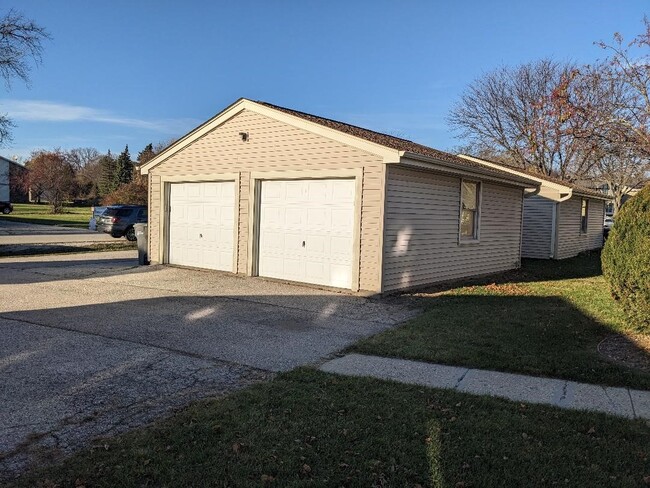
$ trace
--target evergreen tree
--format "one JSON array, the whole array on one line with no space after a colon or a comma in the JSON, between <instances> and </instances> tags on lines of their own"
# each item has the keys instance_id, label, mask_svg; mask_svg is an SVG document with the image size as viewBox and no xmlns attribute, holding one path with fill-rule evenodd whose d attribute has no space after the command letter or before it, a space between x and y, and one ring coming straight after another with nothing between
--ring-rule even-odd
<instances>
[{"instance_id":1,"label":"evergreen tree","mask_svg":"<svg viewBox=\"0 0 650 488\"><path fill-rule=\"evenodd\" d=\"M115 175L117 184L116 187L121 184L130 183L133 179L133 173L134 165L130 157L129 150L127 145L122 153L118 157L116 161Z\"/></svg>"},{"instance_id":2,"label":"evergreen tree","mask_svg":"<svg viewBox=\"0 0 650 488\"><path fill-rule=\"evenodd\" d=\"M100 195L106 195L117 189L118 183L116 176L116 162L109 149L108 153L100 158L101 174L98 187L99 189Z\"/></svg>"},{"instance_id":3,"label":"evergreen tree","mask_svg":"<svg viewBox=\"0 0 650 488\"><path fill-rule=\"evenodd\" d=\"M154 151L152 143L149 143L138 155L137 157L138 165L141 165L147 162L153 158L156 154Z\"/></svg>"}]
</instances>

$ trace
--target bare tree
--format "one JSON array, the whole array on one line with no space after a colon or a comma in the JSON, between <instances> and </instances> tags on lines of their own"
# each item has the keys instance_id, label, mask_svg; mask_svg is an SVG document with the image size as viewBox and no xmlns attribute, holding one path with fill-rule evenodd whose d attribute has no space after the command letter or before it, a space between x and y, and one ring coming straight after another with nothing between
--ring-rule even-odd
<instances>
[{"instance_id":1,"label":"bare tree","mask_svg":"<svg viewBox=\"0 0 650 488\"><path fill-rule=\"evenodd\" d=\"M77 172L84 168L88 164L98 159L101 155L97 149L90 147L82 147L78 148L74 148L66 151L65 154L66 158Z\"/></svg>"},{"instance_id":2,"label":"bare tree","mask_svg":"<svg viewBox=\"0 0 650 488\"><path fill-rule=\"evenodd\" d=\"M44 28L26 18L20 13L12 9L5 16L0 19L0 75L4 80L8 90L11 86L12 79L17 78L29 85L30 62L40 63L43 49L42 41L50 37ZM11 129L14 125L7 115L0 115L0 145L5 144L11 139Z\"/></svg>"},{"instance_id":3,"label":"bare tree","mask_svg":"<svg viewBox=\"0 0 650 488\"><path fill-rule=\"evenodd\" d=\"M627 96L620 101L617 112L608 119L604 129L610 132L614 129L627 134L640 149L650 156L650 133L648 129L650 122L650 21L644 17L644 32L627 44L619 33L614 34L612 43L598 42L597 44L610 55L603 64L607 69L602 69L602 76L624 87Z\"/></svg>"},{"instance_id":4,"label":"bare tree","mask_svg":"<svg viewBox=\"0 0 650 488\"><path fill-rule=\"evenodd\" d=\"M543 175L553 175L565 179L575 179L588 173L594 163L590 148L571 135L575 124L582 120L568 118L554 102L554 92L564 79L569 78L575 70L575 65L545 59L513 68L503 67L486 74L469 86L449 115L448 120L471 145L502 154L504 158L525 169L531 169Z\"/></svg>"}]
</instances>

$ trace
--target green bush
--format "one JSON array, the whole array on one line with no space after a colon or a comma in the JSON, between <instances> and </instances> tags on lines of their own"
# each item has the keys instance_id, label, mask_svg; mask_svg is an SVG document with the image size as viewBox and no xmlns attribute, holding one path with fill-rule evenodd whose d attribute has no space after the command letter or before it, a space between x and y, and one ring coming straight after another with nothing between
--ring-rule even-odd
<instances>
[{"instance_id":1,"label":"green bush","mask_svg":"<svg viewBox=\"0 0 650 488\"><path fill-rule=\"evenodd\" d=\"M602 254L602 261L603 273L610 286L611 291L615 299L619 300L630 320L632 326L646 333L650 333L650 186L647 186L635 196L626 202L616 216L615 223L610 233Z\"/></svg>"}]
</instances>

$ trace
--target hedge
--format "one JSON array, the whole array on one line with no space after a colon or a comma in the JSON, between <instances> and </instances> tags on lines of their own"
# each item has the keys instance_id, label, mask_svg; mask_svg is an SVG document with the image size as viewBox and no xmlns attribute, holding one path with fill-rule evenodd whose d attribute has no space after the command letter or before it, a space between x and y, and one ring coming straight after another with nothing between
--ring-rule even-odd
<instances>
[{"instance_id":1,"label":"hedge","mask_svg":"<svg viewBox=\"0 0 650 488\"><path fill-rule=\"evenodd\" d=\"M602 254L602 261L603 273L609 284L613 296L620 302L630 321L632 326L646 333L650 333L650 186L646 186L643 190L626 202L616 216L614 225L611 230Z\"/></svg>"}]
</instances>

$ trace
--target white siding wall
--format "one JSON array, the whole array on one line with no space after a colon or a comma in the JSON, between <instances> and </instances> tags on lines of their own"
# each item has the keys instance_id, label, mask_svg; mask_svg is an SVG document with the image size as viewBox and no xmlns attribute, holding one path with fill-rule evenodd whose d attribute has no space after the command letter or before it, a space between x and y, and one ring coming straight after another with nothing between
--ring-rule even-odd
<instances>
[{"instance_id":1,"label":"white siding wall","mask_svg":"<svg viewBox=\"0 0 650 488\"><path fill-rule=\"evenodd\" d=\"M589 199L588 226L587 233L581 233L581 197L575 196L566 201L559 203L558 228L557 255L557 259L563 259L575 256L581 252L601 248L603 244L604 201L596 199Z\"/></svg>"},{"instance_id":2,"label":"white siding wall","mask_svg":"<svg viewBox=\"0 0 650 488\"><path fill-rule=\"evenodd\" d=\"M524 217L522 243L522 257L528 258L547 259L551 258L552 250L553 214L555 205L555 201L538 195L524 199Z\"/></svg>"},{"instance_id":3,"label":"white siding wall","mask_svg":"<svg viewBox=\"0 0 650 488\"><path fill-rule=\"evenodd\" d=\"M383 290L389 291L466 277L503 271L518 267L520 263L520 244L522 217L522 189L485 182L482 183L482 203L480 211L480 243L458 244L459 222L460 178L418 171L389 165L386 193L384 245Z\"/></svg>"}]
</instances>

